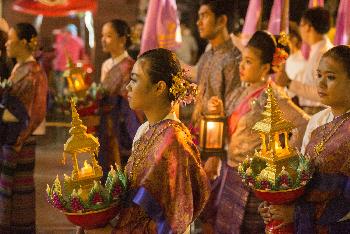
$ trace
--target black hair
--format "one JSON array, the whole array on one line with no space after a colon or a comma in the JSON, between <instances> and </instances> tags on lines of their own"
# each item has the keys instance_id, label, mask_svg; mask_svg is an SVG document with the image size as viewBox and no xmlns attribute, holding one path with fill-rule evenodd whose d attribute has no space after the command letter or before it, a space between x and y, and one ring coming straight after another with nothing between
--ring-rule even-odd
<instances>
[{"instance_id":1,"label":"black hair","mask_svg":"<svg viewBox=\"0 0 350 234\"><path fill-rule=\"evenodd\" d=\"M301 19L305 21L311 25L315 30L317 32L320 34L325 34L329 31L330 27L330 15L329 11L321 7L318 7L314 8L310 8L305 11L302 16Z\"/></svg>"},{"instance_id":2,"label":"black hair","mask_svg":"<svg viewBox=\"0 0 350 234\"><path fill-rule=\"evenodd\" d=\"M346 72L349 78L350 78L350 47L346 45L339 45L332 48L325 53L323 54L322 58L331 58L342 64L343 68Z\"/></svg>"},{"instance_id":3,"label":"black hair","mask_svg":"<svg viewBox=\"0 0 350 234\"><path fill-rule=\"evenodd\" d=\"M233 9L234 9L232 0L202 0L200 3L201 7L203 5L207 5L214 14L216 18L221 16L224 15L227 17L227 28L230 33L233 29Z\"/></svg>"},{"instance_id":4,"label":"black hair","mask_svg":"<svg viewBox=\"0 0 350 234\"><path fill-rule=\"evenodd\" d=\"M145 52L139 56L137 60L144 60L148 62L146 71L152 82L154 85L160 81L164 81L166 83L168 90L172 87L173 83L173 76L181 72L181 66L179 61L175 53L169 50L162 48L156 48L158 49L153 49ZM169 101L174 101L175 99L174 95L169 92Z\"/></svg>"},{"instance_id":5,"label":"black hair","mask_svg":"<svg viewBox=\"0 0 350 234\"><path fill-rule=\"evenodd\" d=\"M109 23L111 24L114 30L115 30L119 37L125 37L126 39L125 45L125 49L126 49L132 44L130 36L130 28L127 23L123 20L117 19L115 19L108 22Z\"/></svg>"},{"instance_id":6,"label":"black hair","mask_svg":"<svg viewBox=\"0 0 350 234\"><path fill-rule=\"evenodd\" d=\"M248 42L246 47L252 47L260 51L260 58L263 64L271 64L270 74L271 73L273 73L272 66L273 56L275 52L277 45L276 41L273 35L266 31L256 31Z\"/></svg>"},{"instance_id":7,"label":"black hair","mask_svg":"<svg viewBox=\"0 0 350 234\"><path fill-rule=\"evenodd\" d=\"M32 25L28 23L19 23L15 25L14 28L15 31L19 40L25 39L28 42L26 43L30 43L32 38L34 38L38 35L36 30L33 25Z\"/></svg>"}]
</instances>

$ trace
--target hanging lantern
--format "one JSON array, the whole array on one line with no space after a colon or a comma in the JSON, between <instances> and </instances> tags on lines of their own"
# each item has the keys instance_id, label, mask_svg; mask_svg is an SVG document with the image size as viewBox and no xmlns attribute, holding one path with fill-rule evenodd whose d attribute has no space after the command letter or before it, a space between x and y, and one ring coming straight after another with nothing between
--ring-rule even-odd
<instances>
[{"instance_id":1,"label":"hanging lantern","mask_svg":"<svg viewBox=\"0 0 350 234\"><path fill-rule=\"evenodd\" d=\"M224 157L226 156L226 152L224 148L225 146L225 124L226 120L224 116L220 115L207 115L201 120L200 127L200 145L201 155L204 159L208 157L215 156Z\"/></svg>"},{"instance_id":2,"label":"hanging lantern","mask_svg":"<svg viewBox=\"0 0 350 234\"><path fill-rule=\"evenodd\" d=\"M96 11L97 7L97 0L16 0L13 5L13 10L23 13L55 17L60 16L66 16L82 12L91 11Z\"/></svg>"}]
</instances>

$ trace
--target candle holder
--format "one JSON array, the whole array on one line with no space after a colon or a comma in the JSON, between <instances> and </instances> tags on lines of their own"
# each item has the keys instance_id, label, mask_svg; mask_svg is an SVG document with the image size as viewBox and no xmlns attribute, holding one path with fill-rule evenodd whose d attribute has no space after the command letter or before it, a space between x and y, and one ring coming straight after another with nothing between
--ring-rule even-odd
<instances>
[{"instance_id":1,"label":"candle holder","mask_svg":"<svg viewBox=\"0 0 350 234\"><path fill-rule=\"evenodd\" d=\"M304 193L305 186L311 178L312 174L310 161L294 149L289 146L288 133L295 127L292 123L284 119L270 85L267 89L267 103L264 110L262 119L253 126L253 130L257 131L261 137L261 149L256 151L253 158L247 157L243 162L239 164L238 171L244 183L252 189L257 197L272 204L286 204L292 202ZM275 227L282 223L280 220L273 220L266 225L265 233L277 234L289 234L294 233L293 224L290 224L278 229Z\"/></svg>"},{"instance_id":2,"label":"candle holder","mask_svg":"<svg viewBox=\"0 0 350 234\"><path fill-rule=\"evenodd\" d=\"M112 167L108 174L106 182L104 186L101 184L100 179L103 174L102 169L98 164L96 158L98 154L99 143L97 138L86 132L86 128L80 119L73 100L71 100L72 118L72 127L69 132L71 136L64 145L63 162L66 163L66 155L71 155L73 169L70 177L64 173L64 178L63 189L58 176L56 178L52 186L47 185L47 199L50 204L64 213L69 221L78 226L88 229L105 226L118 212L118 206L124 193L127 188L127 180L125 175L116 164L116 170ZM79 168L77 156L81 157L85 154L90 158L84 161L84 166Z\"/></svg>"},{"instance_id":3,"label":"candle holder","mask_svg":"<svg viewBox=\"0 0 350 234\"><path fill-rule=\"evenodd\" d=\"M212 156L222 157L226 157L226 152L224 148L225 146L225 126L226 118L221 115L207 115L203 117L200 123L200 140L199 145L202 158L205 159Z\"/></svg>"}]
</instances>

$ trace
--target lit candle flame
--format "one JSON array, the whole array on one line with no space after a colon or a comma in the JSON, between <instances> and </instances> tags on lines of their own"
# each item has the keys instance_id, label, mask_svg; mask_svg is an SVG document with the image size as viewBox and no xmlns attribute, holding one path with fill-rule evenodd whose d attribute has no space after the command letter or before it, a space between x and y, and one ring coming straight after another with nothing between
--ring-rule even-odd
<instances>
[{"instance_id":1,"label":"lit candle flame","mask_svg":"<svg viewBox=\"0 0 350 234\"><path fill-rule=\"evenodd\" d=\"M85 160L84 162L84 166L85 167L81 168L81 175L84 176L90 175L94 173L93 172L91 165Z\"/></svg>"}]
</instances>

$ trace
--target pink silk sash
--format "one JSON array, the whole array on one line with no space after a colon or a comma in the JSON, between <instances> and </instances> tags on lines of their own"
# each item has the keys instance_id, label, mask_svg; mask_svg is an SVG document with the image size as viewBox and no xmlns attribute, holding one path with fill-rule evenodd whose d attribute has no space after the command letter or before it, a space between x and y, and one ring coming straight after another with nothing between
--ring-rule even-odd
<instances>
[{"instance_id":1,"label":"pink silk sash","mask_svg":"<svg viewBox=\"0 0 350 234\"><path fill-rule=\"evenodd\" d=\"M241 117L243 116L251 110L250 101L253 98L259 97L261 93L266 89L267 85L268 84L265 84L257 89L253 92L245 97L240 103L234 110L227 120L228 122L228 135L230 136L236 131L237 125Z\"/></svg>"}]
</instances>

